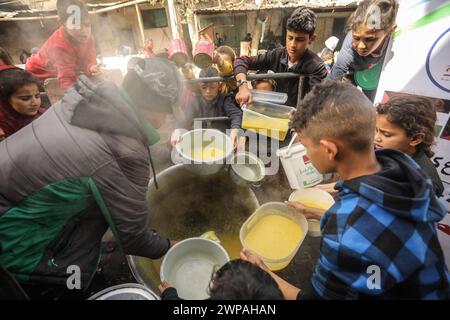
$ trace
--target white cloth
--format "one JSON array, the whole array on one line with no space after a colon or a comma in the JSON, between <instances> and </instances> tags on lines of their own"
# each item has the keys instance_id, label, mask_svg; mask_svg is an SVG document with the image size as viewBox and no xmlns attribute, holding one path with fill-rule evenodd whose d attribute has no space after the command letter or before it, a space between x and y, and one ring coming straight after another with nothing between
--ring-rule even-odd
<instances>
[{"instance_id":1,"label":"white cloth","mask_svg":"<svg viewBox=\"0 0 450 320\"><path fill-rule=\"evenodd\" d=\"M335 50L340 39L334 36L330 36L325 42L325 46L329 49L333 51Z\"/></svg>"}]
</instances>

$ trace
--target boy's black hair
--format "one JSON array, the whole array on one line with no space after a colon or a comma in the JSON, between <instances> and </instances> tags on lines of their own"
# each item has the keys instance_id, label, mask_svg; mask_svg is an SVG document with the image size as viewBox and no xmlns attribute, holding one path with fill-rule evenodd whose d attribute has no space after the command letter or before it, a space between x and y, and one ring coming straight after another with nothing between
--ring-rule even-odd
<instances>
[{"instance_id":1,"label":"boy's black hair","mask_svg":"<svg viewBox=\"0 0 450 320\"><path fill-rule=\"evenodd\" d=\"M89 19L89 14L88 9L86 5L83 1L79 0L57 0L56 6L57 8L57 14L60 20L64 23L73 13L68 13L67 10L69 6L77 6L80 8L81 20Z\"/></svg>"},{"instance_id":2,"label":"boy's black hair","mask_svg":"<svg viewBox=\"0 0 450 320\"><path fill-rule=\"evenodd\" d=\"M311 10L303 6L301 6L294 11L288 19L286 26L287 30L291 31L291 32L308 34L309 36L313 36L315 32L317 21L317 17L315 13Z\"/></svg>"},{"instance_id":3,"label":"boy's black hair","mask_svg":"<svg viewBox=\"0 0 450 320\"><path fill-rule=\"evenodd\" d=\"M402 128L406 133L407 137L412 138L416 137L419 134L424 134L423 142L416 147L417 150L423 150L429 159L435 155L431 148L434 142L434 130L437 117L433 101L429 98L405 94L393 94L388 101L377 105L377 113L381 115L386 115L388 121Z\"/></svg>"},{"instance_id":4,"label":"boy's black hair","mask_svg":"<svg viewBox=\"0 0 450 320\"><path fill-rule=\"evenodd\" d=\"M274 279L266 272L252 263L240 259L236 259L227 263L216 272L214 274L209 288L209 292L211 300L283 300L283 295Z\"/></svg>"},{"instance_id":5,"label":"boy's black hair","mask_svg":"<svg viewBox=\"0 0 450 320\"><path fill-rule=\"evenodd\" d=\"M316 144L322 139L333 139L338 140L353 150L359 152L366 151L373 147L375 128L375 109L369 99L359 90L354 86L350 84L337 81L327 80L315 86L311 92L307 94L294 114L291 120L291 126L296 132L304 134Z\"/></svg>"},{"instance_id":6,"label":"boy's black hair","mask_svg":"<svg viewBox=\"0 0 450 320\"><path fill-rule=\"evenodd\" d=\"M200 79L201 78L208 77L215 77L219 76L219 73L217 69L213 67L208 67L206 68L201 70L199 74Z\"/></svg>"},{"instance_id":7,"label":"boy's black hair","mask_svg":"<svg viewBox=\"0 0 450 320\"><path fill-rule=\"evenodd\" d=\"M8 52L4 49L1 46L0 48L0 59L7 65L13 65L12 59Z\"/></svg>"},{"instance_id":8,"label":"boy's black hair","mask_svg":"<svg viewBox=\"0 0 450 320\"><path fill-rule=\"evenodd\" d=\"M272 86L272 91L275 91L277 86L277 83L275 79L260 79L258 80L253 80L251 83L253 89L256 89L256 86L260 83L267 82L271 84ZM258 74L263 74L274 73L270 70L259 70L255 73Z\"/></svg>"},{"instance_id":9,"label":"boy's black hair","mask_svg":"<svg viewBox=\"0 0 450 320\"><path fill-rule=\"evenodd\" d=\"M31 73L19 68L13 68L11 69L7 69L0 72L0 99L5 102L9 101L10 97L20 88L26 85L32 84L36 84L40 88L40 84L38 79L34 77Z\"/></svg>"},{"instance_id":10,"label":"boy's black hair","mask_svg":"<svg viewBox=\"0 0 450 320\"><path fill-rule=\"evenodd\" d=\"M277 84L275 80L273 79L261 79L257 80L253 80L251 83L253 89L256 89L256 86L261 83L267 82L268 83L272 86L272 91L275 91L277 86Z\"/></svg>"}]
</instances>

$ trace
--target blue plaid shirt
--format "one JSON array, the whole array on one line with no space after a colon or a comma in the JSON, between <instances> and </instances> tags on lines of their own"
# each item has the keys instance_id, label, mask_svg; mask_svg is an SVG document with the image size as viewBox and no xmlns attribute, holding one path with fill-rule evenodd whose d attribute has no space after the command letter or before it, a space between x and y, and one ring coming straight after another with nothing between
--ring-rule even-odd
<instances>
[{"instance_id":1,"label":"blue plaid shirt","mask_svg":"<svg viewBox=\"0 0 450 320\"><path fill-rule=\"evenodd\" d=\"M449 291L450 275L445 265L443 253L437 238L436 224L446 213L446 209L434 195L431 180L427 178L418 165L408 156L400 152L386 149L376 152L377 158L383 169L374 175L360 177L337 183L336 188L339 192L340 199L323 217L321 221L322 239L320 256L312 280L312 285L318 295L325 299L449 299L450 295Z\"/></svg>"}]
</instances>

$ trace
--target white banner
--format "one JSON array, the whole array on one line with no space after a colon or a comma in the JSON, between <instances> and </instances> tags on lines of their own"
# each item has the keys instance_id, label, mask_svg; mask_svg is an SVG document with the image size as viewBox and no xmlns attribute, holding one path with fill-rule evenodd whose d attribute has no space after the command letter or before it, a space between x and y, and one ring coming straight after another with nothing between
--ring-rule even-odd
<instances>
[{"instance_id":1,"label":"white banner","mask_svg":"<svg viewBox=\"0 0 450 320\"><path fill-rule=\"evenodd\" d=\"M400 6L397 18L397 30L393 37L387 52L381 76L375 101L382 101L384 91L402 92L450 100L450 2L446 0L425 0L417 1L405 0L400 2Z\"/></svg>"},{"instance_id":2,"label":"white banner","mask_svg":"<svg viewBox=\"0 0 450 320\"><path fill-rule=\"evenodd\" d=\"M441 199L450 212L450 124L449 120L450 108L450 0L399 0L400 5L397 17L397 30L393 37L388 49L380 79L375 102L379 102L387 98L390 92L401 92L441 99L437 104L438 108L436 130L436 140L435 155L432 160L436 167L445 187L444 197ZM438 227L438 237L446 258L447 266L450 270L450 214L448 214L440 223Z\"/></svg>"}]
</instances>

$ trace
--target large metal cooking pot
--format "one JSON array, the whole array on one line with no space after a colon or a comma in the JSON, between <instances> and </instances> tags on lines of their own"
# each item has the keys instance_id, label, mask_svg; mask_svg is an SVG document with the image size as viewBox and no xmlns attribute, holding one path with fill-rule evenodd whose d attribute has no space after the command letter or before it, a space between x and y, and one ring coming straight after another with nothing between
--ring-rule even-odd
<instances>
[{"instance_id":1,"label":"large metal cooking pot","mask_svg":"<svg viewBox=\"0 0 450 320\"><path fill-rule=\"evenodd\" d=\"M159 234L178 240L199 236L207 231L214 230L221 242L221 245L226 249L231 259L238 258L241 247L239 236L239 231L242 224L259 206L258 200L250 188L237 186L230 178L227 171L223 170L215 174L204 176L196 174L188 169L184 165L180 164L171 167L157 174L158 190L155 188L153 180L150 181L147 199L149 208L149 228L157 230ZM155 291L160 282L160 267L162 259L155 260L134 256L127 256L130 268L137 281Z\"/></svg>"},{"instance_id":2,"label":"large metal cooking pot","mask_svg":"<svg viewBox=\"0 0 450 320\"><path fill-rule=\"evenodd\" d=\"M107 288L97 293L89 298L88 300L160 300L159 296L150 290L146 287L139 284L131 283L126 284L122 284Z\"/></svg>"}]
</instances>

